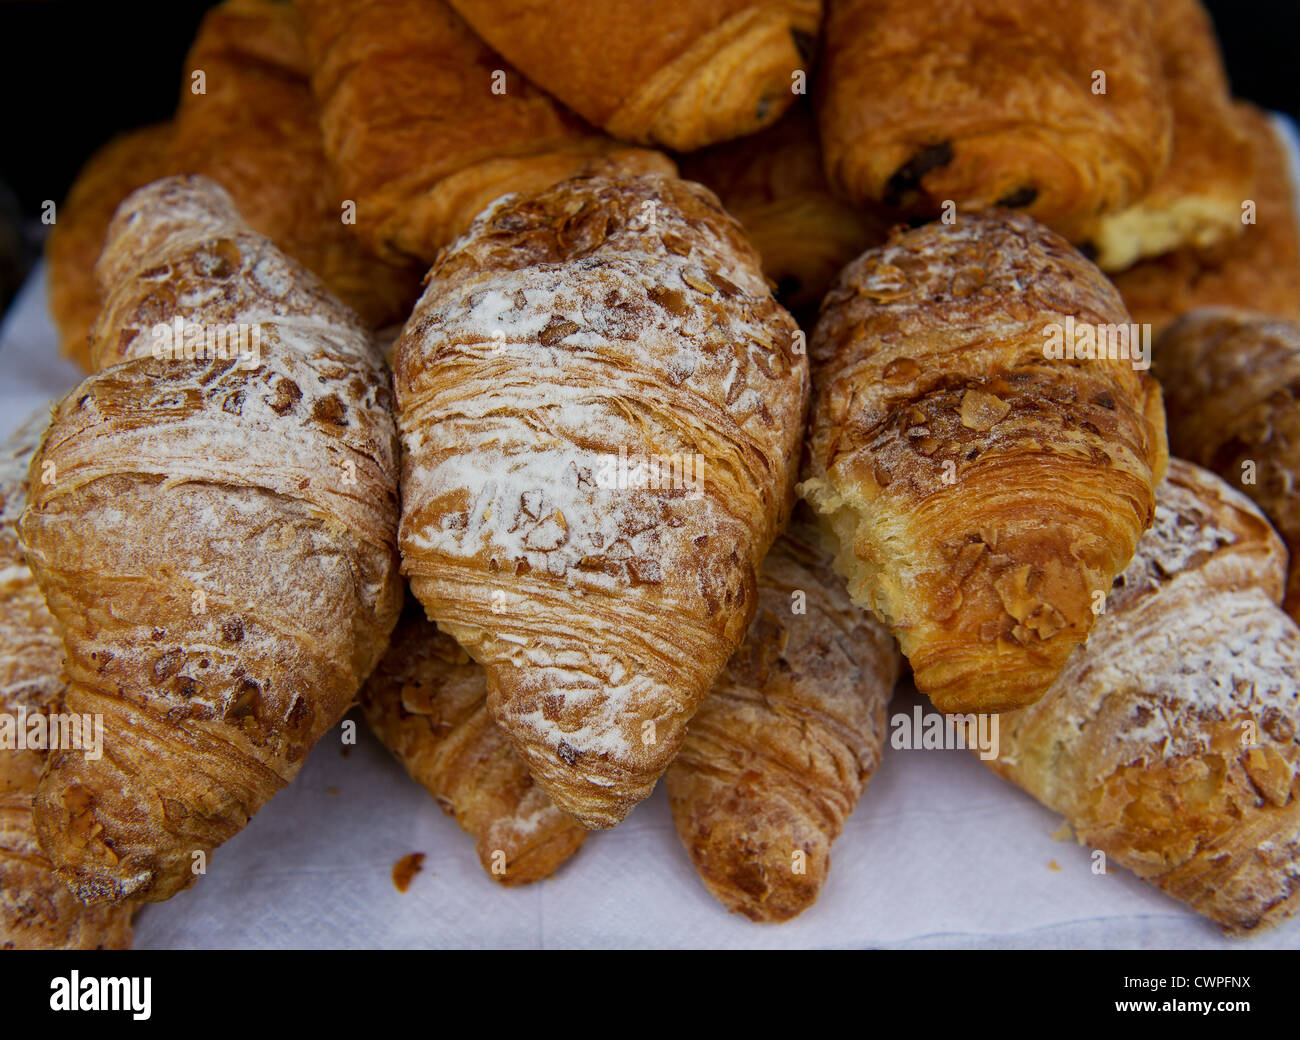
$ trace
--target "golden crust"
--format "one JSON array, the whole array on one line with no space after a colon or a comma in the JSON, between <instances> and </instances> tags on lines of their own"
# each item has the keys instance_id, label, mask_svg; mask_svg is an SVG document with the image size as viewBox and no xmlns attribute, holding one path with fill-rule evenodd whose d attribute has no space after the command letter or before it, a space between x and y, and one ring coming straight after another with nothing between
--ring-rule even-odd
<instances>
[{"instance_id":1,"label":"golden crust","mask_svg":"<svg viewBox=\"0 0 1300 1040\"><path fill-rule=\"evenodd\" d=\"M1081 232L1099 266L1108 271L1124 270L1138 260L1186 246L1203 248L1242 233L1242 203L1248 198L1255 179L1250 135L1234 110L1213 24L1199 0L1151 0L1156 16L1156 37L1173 113L1173 152L1168 166L1148 194L1124 210L1105 215Z\"/></svg>"},{"instance_id":2,"label":"golden crust","mask_svg":"<svg viewBox=\"0 0 1300 1040\"><path fill-rule=\"evenodd\" d=\"M808 50L820 27L821 0L668 0L645 12L628 5L592 0L450 0L478 34L533 81L593 123L621 139L686 151L755 132L777 120L794 100L793 73L808 70L801 50Z\"/></svg>"},{"instance_id":3,"label":"golden crust","mask_svg":"<svg viewBox=\"0 0 1300 1040\"><path fill-rule=\"evenodd\" d=\"M45 751L0 747L0 949L121 949L130 947L132 906L86 907L79 904L57 877L39 847L32 821L32 800L45 760ZM31 715L59 711L64 685L61 673L62 648L54 621L24 561L14 527L27 498L27 467L49 417L44 407L14 433L0 451L0 713L15 717L20 709Z\"/></svg>"},{"instance_id":4,"label":"golden crust","mask_svg":"<svg viewBox=\"0 0 1300 1040\"><path fill-rule=\"evenodd\" d=\"M754 609L755 572L789 506L807 397L807 359L793 350L795 323L773 300L740 228L703 187L671 178L574 179L535 196L499 199L431 269L427 289L392 353L403 454L401 547L404 571L430 616L487 668L489 708L554 801L588 826L611 826L647 795L680 745L686 724L745 631ZM619 471L620 452L661 463L655 487Z\"/></svg>"},{"instance_id":5,"label":"golden crust","mask_svg":"<svg viewBox=\"0 0 1300 1040\"><path fill-rule=\"evenodd\" d=\"M93 270L116 206L132 191L169 171L172 124L162 123L130 131L113 139L90 158L79 173L57 215L45 247L50 312L59 330L61 352L87 371L93 371L88 334L99 310L100 298Z\"/></svg>"},{"instance_id":6,"label":"golden crust","mask_svg":"<svg viewBox=\"0 0 1300 1040\"><path fill-rule=\"evenodd\" d=\"M1167 462L1163 414L1156 382L1124 360L1056 360L1045 357L1046 331L1071 317L1094 326L1125 322L1128 317L1109 282L1062 239L1026 217L997 212L902 232L848 267L825 303L810 348L816 382L808 471L800 489L840 545L835 568L849 580L850 594L889 624L911 662L917 685L943 711L1000 711L1030 703L1042 695L1093 623L1093 595L1123 569L1151 518L1154 488Z\"/></svg>"},{"instance_id":7,"label":"golden crust","mask_svg":"<svg viewBox=\"0 0 1300 1040\"><path fill-rule=\"evenodd\" d=\"M1080 840L1236 934L1275 924L1300 903L1300 631L1278 607L1286 558L1279 540L1250 502L1204 470L1175 459L1159 492L1156 521L1112 593L1087 645L1077 650L1054 687L1034 706L1001 716L999 758L988 765L1066 818Z\"/></svg>"},{"instance_id":8,"label":"golden crust","mask_svg":"<svg viewBox=\"0 0 1300 1040\"><path fill-rule=\"evenodd\" d=\"M933 0L838 0L830 6L823 41L819 118L829 180L845 197L858 202L878 201L920 216L935 216L946 199L964 210L1013 205L1073 238L1082 222L1129 205L1150 190L1170 157L1172 117L1153 40L1153 16L1148 0L990 0L978 4ZM1095 71L1107 74L1106 94L1093 93Z\"/></svg>"},{"instance_id":9,"label":"golden crust","mask_svg":"<svg viewBox=\"0 0 1300 1040\"><path fill-rule=\"evenodd\" d=\"M761 257L765 274L775 283L778 299L794 311L817 306L842 268L867 248L883 243L888 226L883 218L833 197L823 174L821 152L810 107L799 104L775 125L763 132L681 157L681 176L701 182L717 194L729 212L740 221Z\"/></svg>"},{"instance_id":10,"label":"golden crust","mask_svg":"<svg viewBox=\"0 0 1300 1040\"><path fill-rule=\"evenodd\" d=\"M880 761L886 729L886 710L901 663L893 638L875 620L853 606L811 528L800 524L775 542L759 578L757 614L740 649L733 656L692 721L681 751L664 776L677 830L706 886L728 909L760 922L787 921L814 904L830 870L830 850Z\"/></svg>"},{"instance_id":11,"label":"golden crust","mask_svg":"<svg viewBox=\"0 0 1300 1040\"><path fill-rule=\"evenodd\" d=\"M1135 320L1153 326L1157 334L1180 313L1200 307L1231 307L1249 309L1300 322L1300 233L1287 154L1267 114L1240 102L1235 107L1236 116L1250 140L1255 182L1249 198L1256 203L1256 223L1245 225L1240 235L1207 249L1185 248L1141 263L1113 278Z\"/></svg>"},{"instance_id":12,"label":"golden crust","mask_svg":"<svg viewBox=\"0 0 1300 1040\"><path fill-rule=\"evenodd\" d=\"M580 172L674 172L670 160L658 153L627 147L598 134L526 80L478 38L452 9L439 0L296 0L309 53L326 148L344 196L357 203L355 232L379 255L400 263L414 258L430 263L492 199L507 193L537 191ZM504 73L505 94L493 93L494 73Z\"/></svg>"},{"instance_id":13,"label":"golden crust","mask_svg":"<svg viewBox=\"0 0 1300 1040\"><path fill-rule=\"evenodd\" d=\"M327 294L312 275L242 223L227 193L210 180L192 177L160 180L131 195L117 211L99 267L107 297L96 330L96 358L118 362L84 381L59 403L31 471L52 464L55 480L36 483L19 527L27 559L63 634L68 711L103 714L106 753L96 761L62 752L52 754L34 803L40 843L61 877L82 901L162 900L194 882L198 860L239 830L267 799L294 776L311 746L338 721L381 654L401 605L396 549L396 449L387 378L374 344L353 313ZM232 360L157 359L151 329L183 300L199 301L184 315L190 322L255 324L261 331L259 364L244 370Z\"/></svg>"},{"instance_id":14,"label":"golden crust","mask_svg":"<svg viewBox=\"0 0 1300 1040\"><path fill-rule=\"evenodd\" d=\"M1259 314L1221 309L1208 309L1186 313L1163 332L1155 347L1155 371L1164 388L1169 412L1169 435L1172 451L1210 469L1252 498L1273 522L1285 540L1293 560L1300 561L1300 414L1295 402L1300 395L1300 327ZM1300 567L1292 567L1284 607L1300 621Z\"/></svg>"},{"instance_id":15,"label":"golden crust","mask_svg":"<svg viewBox=\"0 0 1300 1040\"><path fill-rule=\"evenodd\" d=\"M581 848L587 832L556 807L535 783L503 732L491 721L486 702L487 682L484 670L453 640L425 618L419 604L411 604L395 630L390 647L359 694L360 704L373 731L410 773L475 841L480 862L493 880L509 887L547 878Z\"/></svg>"}]
</instances>

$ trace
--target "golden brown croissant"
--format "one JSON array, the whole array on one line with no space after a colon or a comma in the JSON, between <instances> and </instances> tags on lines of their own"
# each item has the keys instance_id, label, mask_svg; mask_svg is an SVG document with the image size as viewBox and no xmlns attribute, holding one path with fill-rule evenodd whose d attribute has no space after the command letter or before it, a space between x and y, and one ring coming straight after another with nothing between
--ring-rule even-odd
<instances>
[{"instance_id":1,"label":"golden brown croissant","mask_svg":"<svg viewBox=\"0 0 1300 1040\"><path fill-rule=\"evenodd\" d=\"M979 3L954 3L949 0L829 0L822 55L819 119L829 181L847 198L859 202L877 201L915 215L934 216L950 200L959 209L1018 208L1073 238L1088 219L1129 206L1149 190L1170 159L1172 117L1153 35L1153 13L1147 0L983 0Z\"/></svg>"},{"instance_id":2,"label":"golden brown croissant","mask_svg":"<svg viewBox=\"0 0 1300 1040\"><path fill-rule=\"evenodd\" d=\"M459 235L482 208L502 193L537 191L578 172L674 172L670 160L658 153L623 146L591 129L524 78L480 40L443 0L296 0L314 72L313 81L327 151L345 197L356 202L356 232L378 254L400 263L415 258L431 263L440 248Z\"/></svg>"},{"instance_id":3,"label":"golden brown croissant","mask_svg":"<svg viewBox=\"0 0 1300 1040\"><path fill-rule=\"evenodd\" d=\"M93 370L88 334L101 305L93 268L103 246L107 229L118 204L133 190L169 172L172 124L163 123L132 130L113 139L88 160L59 208L45 246L50 312L59 330L61 352L87 371Z\"/></svg>"},{"instance_id":4,"label":"golden brown croissant","mask_svg":"<svg viewBox=\"0 0 1300 1040\"><path fill-rule=\"evenodd\" d=\"M368 723L380 740L465 831L475 837L479 860L492 878L507 887L547 878L580 849L587 832L557 808L534 782L502 730L492 722L486 706L486 674L456 642L427 620L418 604L409 605L398 625L388 650L360 692L360 702Z\"/></svg>"},{"instance_id":5,"label":"golden brown croissant","mask_svg":"<svg viewBox=\"0 0 1300 1040\"><path fill-rule=\"evenodd\" d=\"M810 107L800 103L775 125L763 132L681 157L681 175L704 184L717 194L728 211L740 221L761 257L765 274L775 283L778 299L794 311L816 307L842 268L868 247L882 243L888 227L883 217L843 203L832 195L822 172L821 152Z\"/></svg>"},{"instance_id":6,"label":"golden brown croissant","mask_svg":"<svg viewBox=\"0 0 1300 1040\"><path fill-rule=\"evenodd\" d=\"M1300 328L1291 323L1243 311L1211 309L1186 313L1163 332L1155 347L1155 366L1168 404L1170 445L1174 453L1211 469L1253 499L1275 524L1294 560L1300 560L1300 407ZM1292 566L1284 607L1300 621L1300 566Z\"/></svg>"},{"instance_id":7,"label":"golden brown croissant","mask_svg":"<svg viewBox=\"0 0 1300 1040\"><path fill-rule=\"evenodd\" d=\"M171 171L206 175L227 189L247 223L322 279L328 289L373 327L403 322L416 298L422 269L382 261L369 253L344 222L343 198L335 186L326 156L308 77L308 64L291 5L273 0L227 0L207 14L186 60L187 74L176 119L175 158ZM204 73L204 93L193 92L194 72Z\"/></svg>"},{"instance_id":8,"label":"golden brown croissant","mask_svg":"<svg viewBox=\"0 0 1300 1040\"><path fill-rule=\"evenodd\" d=\"M1148 260L1113 277L1135 321L1152 325L1157 333L1181 313L1200 307L1222 306L1249 309L1300 322L1300 233L1287 154L1268 116L1254 107L1239 102L1234 109L1250 140L1255 182L1249 198L1255 203L1255 223L1245 225L1241 234L1208 249L1185 248ZM1223 160L1216 148L1216 160Z\"/></svg>"},{"instance_id":9,"label":"golden brown croissant","mask_svg":"<svg viewBox=\"0 0 1300 1040\"><path fill-rule=\"evenodd\" d=\"M810 441L811 465L801 489L839 545L835 568L847 578L854 602L869 607L891 626L914 670L916 685L943 711L1000 711L1032 703L1046 690L1093 623L1095 598L1127 564L1140 534L1150 524L1154 489L1168 461L1159 387L1106 329L1128 319L1111 283L1061 238L1024 216L996 212L894 233L888 244L851 264L824 303L810 352L816 384ZM1085 328L1106 336L1101 359L1082 358Z\"/></svg>"},{"instance_id":10,"label":"golden brown croissant","mask_svg":"<svg viewBox=\"0 0 1300 1040\"><path fill-rule=\"evenodd\" d=\"M106 754L96 761L53 753L38 789L34 810L41 844L60 876L83 901L162 900L191 883L210 854L296 773L310 747L340 718L385 646L402 601L396 549L396 448L386 372L365 327L305 270L243 224L224 190L200 177L160 180L132 194L118 210L97 269L106 295L91 346L102 369L64 397L32 465L33 485L19 528L28 560L63 634L69 712L103 714ZM180 356L161 356L167 322L181 323Z\"/></svg>"},{"instance_id":11,"label":"golden brown croissant","mask_svg":"<svg viewBox=\"0 0 1300 1040\"><path fill-rule=\"evenodd\" d=\"M1274 923L1293 911L1300 898L1300 749L1299 743L1300 631L1279 608L1286 557L1274 533L1251 503L1207 471L1175 459L1159 492L1155 522L1111 594L1087 644L1075 651L1055 686L1034 706L1000 716L1000 755L988 765L1066 818L1080 840L1235 933Z\"/></svg>"},{"instance_id":12,"label":"golden brown croissant","mask_svg":"<svg viewBox=\"0 0 1300 1040\"><path fill-rule=\"evenodd\" d=\"M645 10L635 4L594 0L450 0L479 35L531 79L588 120L618 138L685 151L755 132L778 118L796 97L797 73L807 76L806 60L820 27L822 0L660 0Z\"/></svg>"},{"instance_id":13,"label":"golden brown croissant","mask_svg":"<svg viewBox=\"0 0 1300 1040\"><path fill-rule=\"evenodd\" d=\"M0 450L0 649L0 818L0 949L58 948L71 949L129 948L131 940L131 906L87 907L80 905L55 875L38 845L32 821L32 802L48 748L50 731L72 735L69 725L30 727L34 717L58 714L64 685L60 674L62 649L56 627L18 546L15 524L26 500L28 465L49 417L44 407L14 433ZM76 734L83 752L94 742L92 720L90 732L79 728ZM33 749L33 735L40 743Z\"/></svg>"},{"instance_id":14,"label":"golden brown croissant","mask_svg":"<svg viewBox=\"0 0 1300 1040\"><path fill-rule=\"evenodd\" d=\"M664 776L677 830L706 886L729 909L761 922L788 921L815 903L828 874L830 849L878 765L885 736L885 713L901 663L894 640L879 623L854 607L811 528L799 523L773 545L759 578L757 614L746 637L694 717L680 752Z\"/></svg>"},{"instance_id":15,"label":"golden brown croissant","mask_svg":"<svg viewBox=\"0 0 1300 1040\"><path fill-rule=\"evenodd\" d=\"M431 269L426 291L392 353L403 458L401 546L404 572L430 616L488 670L488 707L555 804L591 827L614 825L649 792L678 749L687 722L745 632L755 607L755 573L789 505L807 396L807 368L792 319L772 298L742 231L705 188L672 178L574 179L536 196L499 199Z\"/></svg>"},{"instance_id":16,"label":"golden brown croissant","mask_svg":"<svg viewBox=\"0 0 1300 1040\"><path fill-rule=\"evenodd\" d=\"M1124 210L1104 214L1080 232L1099 266L1108 271L1122 271L1141 259L1186 246L1204 248L1243 232L1242 203L1249 198L1254 179L1251 140L1233 106L1213 24L1199 0L1151 0L1156 16L1156 37L1173 113L1173 142L1170 162L1149 193Z\"/></svg>"}]
</instances>

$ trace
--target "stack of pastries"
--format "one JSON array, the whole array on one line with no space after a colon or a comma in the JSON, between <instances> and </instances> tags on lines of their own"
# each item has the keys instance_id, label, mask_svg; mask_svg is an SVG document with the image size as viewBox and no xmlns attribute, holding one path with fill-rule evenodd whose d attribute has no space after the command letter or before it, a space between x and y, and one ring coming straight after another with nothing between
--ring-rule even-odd
<instances>
[{"instance_id":1,"label":"stack of pastries","mask_svg":"<svg viewBox=\"0 0 1300 1040\"><path fill-rule=\"evenodd\" d=\"M89 375L5 448L0 486L4 658L0 712L98 719L106 754L55 745L0 757L0 946L123 946L136 908L189 888L353 705L411 776L473 839L485 872L506 887L544 880L664 783L685 853L720 904L757 922L785 922L813 905L828 878L831 848L883 758L889 705L901 675L964 728L996 715L1004 736L990 767L1065 818L1084 842L1236 935L1279 921L1300 904L1300 571L1287 563L1300 538L1300 239L1284 151L1267 117L1231 96L1211 23L1197 0L825 0L658 0L654 18L583 0L226 0L207 15L192 46L174 119L120 136L87 161L47 241L49 297L64 349Z\"/></svg>"}]
</instances>

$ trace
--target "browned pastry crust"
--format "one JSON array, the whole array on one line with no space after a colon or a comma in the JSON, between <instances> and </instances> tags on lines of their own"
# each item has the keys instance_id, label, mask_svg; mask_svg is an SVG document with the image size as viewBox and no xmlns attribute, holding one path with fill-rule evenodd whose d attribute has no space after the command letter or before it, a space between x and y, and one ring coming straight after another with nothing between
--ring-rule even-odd
<instances>
[{"instance_id":1,"label":"browned pastry crust","mask_svg":"<svg viewBox=\"0 0 1300 1040\"><path fill-rule=\"evenodd\" d=\"M296 0L314 72L312 78L327 150L344 196L357 203L356 232L380 255L401 263L414 258L429 262L492 200L505 193L537 191L579 172L674 172L671 162L659 153L622 146L587 126L527 80L482 42L443 0ZM504 74L505 94L493 93L494 73Z\"/></svg>"},{"instance_id":2,"label":"browned pastry crust","mask_svg":"<svg viewBox=\"0 0 1300 1040\"><path fill-rule=\"evenodd\" d=\"M831 193L823 174L821 152L810 107L800 103L775 125L763 132L680 158L681 175L704 184L717 194L728 211L740 221L761 257L765 274L775 283L777 296L786 306L797 312L817 306L842 268L867 248L883 242L889 225L883 217L840 201Z\"/></svg>"},{"instance_id":3,"label":"browned pastry crust","mask_svg":"<svg viewBox=\"0 0 1300 1040\"><path fill-rule=\"evenodd\" d=\"M487 682L484 670L452 639L427 620L418 604L411 603L394 631L391 646L359 694L360 704L373 731L410 773L476 842L477 853L484 868L494 880L509 887L549 877L581 848L588 832L559 810L534 782L502 730L491 721L486 702Z\"/></svg>"},{"instance_id":4,"label":"browned pastry crust","mask_svg":"<svg viewBox=\"0 0 1300 1040\"><path fill-rule=\"evenodd\" d=\"M531 79L587 119L618 138L685 151L755 132L776 120L794 101L794 72L808 72L805 58L820 28L822 0L661 0L648 6L604 0L450 0L480 36Z\"/></svg>"},{"instance_id":5,"label":"browned pastry crust","mask_svg":"<svg viewBox=\"0 0 1300 1040\"><path fill-rule=\"evenodd\" d=\"M103 714L106 753L95 762L61 752L51 755L34 803L40 843L61 877L83 901L162 900L194 882L197 867L296 773L311 746L341 717L385 647L402 602L396 547L396 447L386 374L373 342L359 321L308 272L242 223L227 194L211 180L189 177L160 180L132 194L119 209L97 268L106 299L94 331L94 357L108 367L73 389L59 404L31 470L52 479L34 483L19 528L27 559L63 634L68 711ZM230 358L153 358L155 323L169 321L182 306L188 320L209 326L243 323L260 328L260 360L247 369Z\"/></svg>"},{"instance_id":6,"label":"browned pastry crust","mask_svg":"<svg viewBox=\"0 0 1300 1040\"><path fill-rule=\"evenodd\" d=\"M840 546L835 568L848 579L850 595L890 624L912 666L917 686L943 711L1001 711L1031 703L1045 691L1093 624L1093 599L1127 564L1154 507L1154 491L1168 459L1158 385L1129 361L1047 358L1047 331L1070 317L1095 326L1128 321L1111 283L1062 239L1028 218L999 211L893 234L887 246L869 252L847 268L825 302L811 345L815 390L807 478L800 487Z\"/></svg>"},{"instance_id":7,"label":"browned pastry crust","mask_svg":"<svg viewBox=\"0 0 1300 1040\"><path fill-rule=\"evenodd\" d=\"M1099 266L1108 271L1124 270L1140 259L1184 247L1205 248L1242 233L1242 206L1255 182L1250 136L1234 108L1212 21L1199 0L1150 0L1156 13L1156 37L1173 113L1173 149L1169 164L1149 193L1125 209L1104 215L1081 232Z\"/></svg>"},{"instance_id":8,"label":"browned pastry crust","mask_svg":"<svg viewBox=\"0 0 1300 1040\"><path fill-rule=\"evenodd\" d=\"M61 352L87 371L93 370L88 333L99 311L100 297L93 271L116 207L131 191L169 172L172 125L165 123L136 129L116 137L88 159L59 209L45 246L49 310L59 330Z\"/></svg>"},{"instance_id":9,"label":"browned pastry crust","mask_svg":"<svg viewBox=\"0 0 1300 1040\"><path fill-rule=\"evenodd\" d=\"M1237 934L1271 925L1294 911L1300 896L1300 631L1278 607L1286 559L1279 540L1249 501L1204 470L1175 459L1159 492L1155 523L1112 592L1087 644L1076 651L1056 684L1037 704L1000 718L1000 755L989 766L1065 817L1081 841Z\"/></svg>"},{"instance_id":10,"label":"browned pastry crust","mask_svg":"<svg viewBox=\"0 0 1300 1040\"><path fill-rule=\"evenodd\" d=\"M886 710L901 663L893 638L873 618L854 607L811 528L800 524L775 542L759 578L757 614L746 637L692 721L681 751L664 776L677 830L706 886L728 909L760 922L785 922L807 909L819 896L830 867L830 849L878 765L886 731Z\"/></svg>"},{"instance_id":11,"label":"browned pastry crust","mask_svg":"<svg viewBox=\"0 0 1300 1040\"><path fill-rule=\"evenodd\" d=\"M429 614L488 670L488 706L555 803L588 826L612 826L646 796L680 746L686 724L743 635L754 612L756 571L789 505L807 396L807 358L794 350L795 322L771 297L743 231L705 188L674 178L574 179L535 196L499 199L431 269L427 289L392 353L403 456L401 547L404 571ZM658 464L638 483L634 467L641 456Z\"/></svg>"},{"instance_id":12,"label":"browned pastry crust","mask_svg":"<svg viewBox=\"0 0 1300 1040\"><path fill-rule=\"evenodd\" d=\"M1155 368L1168 404L1171 451L1210 469L1251 497L1270 518L1287 544L1293 560L1300 561L1300 402L1300 327L1264 315L1221 309L1187 312L1166 329L1155 346ZM1300 621L1300 565L1291 567L1284 607Z\"/></svg>"},{"instance_id":13,"label":"browned pastry crust","mask_svg":"<svg viewBox=\"0 0 1300 1040\"><path fill-rule=\"evenodd\" d=\"M32 801L45 759L45 751L0 745L0 949L121 949L131 946L131 906L87 907L80 905L56 876L38 844L32 820ZM49 417L44 407L14 433L0 450L0 651L0 712L17 724L20 709L30 717L59 711L64 684L60 674L62 649L55 623L18 547L15 524L27 498L27 467Z\"/></svg>"},{"instance_id":14,"label":"browned pastry crust","mask_svg":"<svg viewBox=\"0 0 1300 1040\"><path fill-rule=\"evenodd\" d=\"M1172 118L1154 38L1150 0L987 0L957 3L946 0L830 0L823 42L819 118L828 177L835 188L854 202L878 201L916 215L934 216L947 199L963 210L999 206L1017 207L1073 238L1087 220L1129 205L1150 189L1170 158ZM1095 71L1106 73L1106 94L1093 93Z\"/></svg>"},{"instance_id":15,"label":"browned pastry crust","mask_svg":"<svg viewBox=\"0 0 1300 1040\"><path fill-rule=\"evenodd\" d=\"M1250 309L1300 323L1300 233L1287 154L1267 114L1241 102L1234 109L1251 142L1255 184L1249 198L1256 203L1256 223L1245 225L1240 235L1207 249L1185 248L1141 263L1113 278L1135 320L1153 326L1157 334L1180 313L1200 307L1230 307Z\"/></svg>"},{"instance_id":16,"label":"browned pastry crust","mask_svg":"<svg viewBox=\"0 0 1300 1040\"><path fill-rule=\"evenodd\" d=\"M247 223L322 279L328 289L375 328L404 321L417 295L422 268L382 261L372 255L344 222L343 201L326 158L317 114L308 79L308 63L291 5L273 0L228 0L207 14L186 60L187 73L177 114L172 171L209 176L228 190ZM206 76L205 94L191 91L191 72L201 69Z\"/></svg>"}]
</instances>

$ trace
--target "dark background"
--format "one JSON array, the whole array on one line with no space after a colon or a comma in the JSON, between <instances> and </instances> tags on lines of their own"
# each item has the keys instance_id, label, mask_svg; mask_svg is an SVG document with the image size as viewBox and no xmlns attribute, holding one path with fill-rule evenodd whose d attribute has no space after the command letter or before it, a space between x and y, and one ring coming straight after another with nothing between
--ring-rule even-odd
<instances>
[{"instance_id":1,"label":"dark background","mask_svg":"<svg viewBox=\"0 0 1300 1040\"><path fill-rule=\"evenodd\" d=\"M183 59L202 15L213 0L173 0L169 3L117 2L18 2L0 0L0 96L7 100L3 147L0 151L0 310L4 307L39 250L42 229L38 218L43 199L61 200L84 159L118 131L170 117L179 94ZM1218 28L1235 94L1300 118L1300 72L1297 68L1295 37L1300 5L1296 0L1206 0Z\"/></svg>"}]
</instances>

